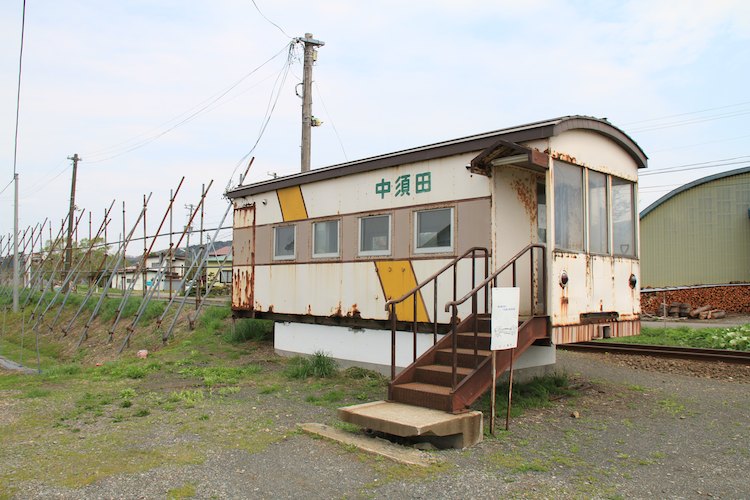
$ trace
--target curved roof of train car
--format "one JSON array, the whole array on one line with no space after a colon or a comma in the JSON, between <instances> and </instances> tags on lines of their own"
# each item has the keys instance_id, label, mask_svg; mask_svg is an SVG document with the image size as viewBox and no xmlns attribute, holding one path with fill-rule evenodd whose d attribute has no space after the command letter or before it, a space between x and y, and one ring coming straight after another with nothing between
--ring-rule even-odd
<instances>
[{"instance_id":1,"label":"curved roof of train car","mask_svg":"<svg viewBox=\"0 0 750 500\"><path fill-rule=\"evenodd\" d=\"M707 176L696 180L681 186L669 192L645 208L640 214L641 219L661 205L681 193L710 182L729 177L750 173L750 167L744 167Z\"/></svg>"},{"instance_id":2,"label":"curved roof of train car","mask_svg":"<svg viewBox=\"0 0 750 500\"><path fill-rule=\"evenodd\" d=\"M565 116L441 142L312 170L308 172L294 174L234 188L227 191L227 196L231 199L288 187L295 186L368 171L475 151L483 150L496 144L498 140L516 143L549 138L570 130L591 130L612 140L625 150L641 169L647 167L647 157L638 144L628 135L605 119L583 116Z\"/></svg>"}]
</instances>

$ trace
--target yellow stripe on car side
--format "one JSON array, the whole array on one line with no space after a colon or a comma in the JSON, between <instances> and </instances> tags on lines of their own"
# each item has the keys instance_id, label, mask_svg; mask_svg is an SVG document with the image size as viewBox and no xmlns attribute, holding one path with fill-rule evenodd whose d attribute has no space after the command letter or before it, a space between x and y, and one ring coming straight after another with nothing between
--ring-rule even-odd
<instances>
[{"instance_id":1,"label":"yellow stripe on car side","mask_svg":"<svg viewBox=\"0 0 750 500\"><path fill-rule=\"evenodd\" d=\"M294 186L276 190L284 222L302 220L309 218L307 212L300 186Z\"/></svg>"},{"instance_id":2,"label":"yellow stripe on car side","mask_svg":"<svg viewBox=\"0 0 750 500\"><path fill-rule=\"evenodd\" d=\"M376 261L375 263L377 272L387 300L399 298L417 286L417 282L415 274L410 261L406 260L398 261ZM414 298L409 298L396 306L396 313L399 321L413 321L414 315ZM422 322L428 322L429 318L421 293L417 292L417 321Z\"/></svg>"}]
</instances>

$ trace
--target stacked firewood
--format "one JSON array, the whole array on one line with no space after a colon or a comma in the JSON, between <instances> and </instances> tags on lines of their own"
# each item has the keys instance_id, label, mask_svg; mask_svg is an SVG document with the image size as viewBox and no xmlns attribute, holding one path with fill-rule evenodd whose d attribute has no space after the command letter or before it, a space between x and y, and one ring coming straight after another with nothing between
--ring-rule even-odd
<instances>
[{"instance_id":1,"label":"stacked firewood","mask_svg":"<svg viewBox=\"0 0 750 500\"><path fill-rule=\"evenodd\" d=\"M705 305L697 308L693 308L687 303L674 302L669 305L665 303L660 304L658 310L658 316L663 317L684 318L699 319L703 320L708 319L718 319L723 318L727 315L724 310L715 308L711 305Z\"/></svg>"},{"instance_id":2,"label":"stacked firewood","mask_svg":"<svg viewBox=\"0 0 750 500\"><path fill-rule=\"evenodd\" d=\"M701 312L707 313L713 310L720 310L737 314L750 314L750 285L730 286L720 286L685 288L669 290L651 291L647 289L641 290L641 306L643 313L661 316L669 316L669 309L677 303L678 317L681 304L687 304L688 311L683 307L682 317L690 317L689 313L705 306L712 305L710 309L698 312L696 318L700 318ZM662 304L666 304L666 310L664 310Z\"/></svg>"}]
</instances>

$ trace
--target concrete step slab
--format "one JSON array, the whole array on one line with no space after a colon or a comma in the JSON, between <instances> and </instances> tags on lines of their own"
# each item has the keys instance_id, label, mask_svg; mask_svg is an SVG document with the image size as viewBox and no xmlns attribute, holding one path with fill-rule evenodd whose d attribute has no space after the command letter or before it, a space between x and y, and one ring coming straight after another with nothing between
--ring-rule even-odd
<instances>
[{"instance_id":1,"label":"concrete step slab","mask_svg":"<svg viewBox=\"0 0 750 500\"><path fill-rule=\"evenodd\" d=\"M298 425L304 432L323 437L347 445L353 446L362 451L382 456L401 464L425 467L440 463L438 459L418 450L401 446L382 439L357 435L319 423L304 423Z\"/></svg>"},{"instance_id":2,"label":"concrete step slab","mask_svg":"<svg viewBox=\"0 0 750 500\"><path fill-rule=\"evenodd\" d=\"M341 420L372 430L401 437L425 437L439 447L465 448L480 442L483 437L483 422L482 413L478 411L469 411L457 414L390 401L377 401L347 407L339 408L338 415Z\"/></svg>"}]
</instances>

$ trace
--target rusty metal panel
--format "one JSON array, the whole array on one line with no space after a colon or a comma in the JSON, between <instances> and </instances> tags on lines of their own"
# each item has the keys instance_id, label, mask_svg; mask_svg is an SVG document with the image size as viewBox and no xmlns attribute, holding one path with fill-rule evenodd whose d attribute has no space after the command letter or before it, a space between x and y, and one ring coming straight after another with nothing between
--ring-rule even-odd
<instances>
[{"instance_id":1,"label":"rusty metal panel","mask_svg":"<svg viewBox=\"0 0 750 500\"><path fill-rule=\"evenodd\" d=\"M387 319L387 314L384 308L385 299L375 267L371 261L337 263L336 262L272 265L260 265L256 267L254 306L256 310L274 312L282 314L309 315L325 317L360 317L366 319Z\"/></svg>"},{"instance_id":2,"label":"rusty metal panel","mask_svg":"<svg viewBox=\"0 0 750 500\"><path fill-rule=\"evenodd\" d=\"M253 297L253 273L250 266L234 266L232 277L232 309L239 310L252 310L254 302Z\"/></svg>"},{"instance_id":3,"label":"rusty metal panel","mask_svg":"<svg viewBox=\"0 0 750 500\"><path fill-rule=\"evenodd\" d=\"M233 217L233 228L237 229L244 228L248 228L253 226L254 215L255 211L253 203L245 206L235 206Z\"/></svg>"},{"instance_id":4,"label":"rusty metal panel","mask_svg":"<svg viewBox=\"0 0 750 500\"><path fill-rule=\"evenodd\" d=\"M595 324L574 325L560 326L553 326L551 335L554 344L565 344L590 341L596 338L601 338L603 334L603 327L609 327L609 334L613 337L619 337L632 336L640 334L641 324L639 318L628 318L620 321Z\"/></svg>"},{"instance_id":5,"label":"rusty metal panel","mask_svg":"<svg viewBox=\"0 0 750 500\"><path fill-rule=\"evenodd\" d=\"M550 277L550 288L551 302L549 312L553 326L568 326L580 324L580 314L588 313L617 312L621 319L638 317L641 311L639 286L631 288L629 282L631 274L639 278L639 261L632 259L608 256L594 256L586 254L555 251L552 254L552 263ZM560 280L563 273L567 274L568 282L565 287L561 286Z\"/></svg>"}]
</instances>

